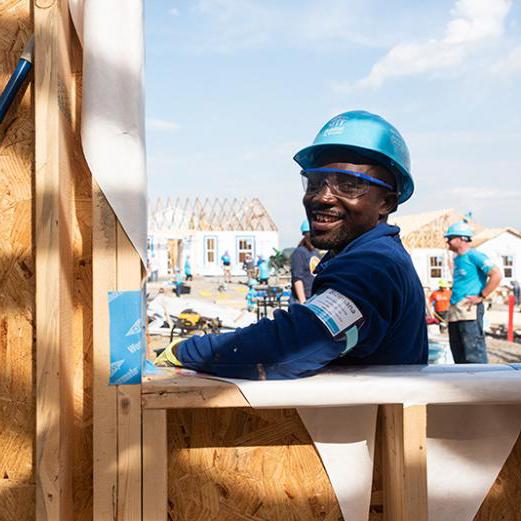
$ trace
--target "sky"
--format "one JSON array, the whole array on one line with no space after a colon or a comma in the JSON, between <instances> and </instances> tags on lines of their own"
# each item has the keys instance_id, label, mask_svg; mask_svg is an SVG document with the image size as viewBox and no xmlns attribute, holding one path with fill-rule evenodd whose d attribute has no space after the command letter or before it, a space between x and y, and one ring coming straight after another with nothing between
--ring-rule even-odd
<instances>
[{"instance_id":1,"label":"sky","mask_svg":"<svg viewBox=\"0 0 521 521\"><path fill-rule=\"evenodd\" d=\"M145 0L146 62L146 113L149 196L152 202L158 197L259 197L278 226L282 247L294 245L299 239L299 228L304 216L299 168L292 158L298 150L310 144L321 126L334 115L359 108L384 116L400 131L409 146L416 189L412 198L398 209L400 215L449 208L471 213L482 226L521 226L521 1L499 0L277 0Z\"/></svg>"}]
</instances>

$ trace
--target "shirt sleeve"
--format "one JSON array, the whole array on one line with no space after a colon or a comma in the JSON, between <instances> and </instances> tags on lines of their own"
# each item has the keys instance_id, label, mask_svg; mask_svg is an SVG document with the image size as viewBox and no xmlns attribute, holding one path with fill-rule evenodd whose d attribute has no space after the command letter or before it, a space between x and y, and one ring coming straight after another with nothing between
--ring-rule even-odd
<instances>
[{"instance_id":1,"label":"shirt sleeve","mask_svg":"<svg viewBox=\"0 0 521 521\"><path fill-rule=\"evenodd\" d=\"M475 264L477 268L485 274L487 274L495 267L494 263L490 260L488 256L481 252L474 250L472 250L471 260Z\"/></svg>"},{"instance_id":2,"label":"shirt sleeve","mask_svg":"<svg viewBox=\"0 0 521 521\"><path fill-rule=\"evenodd\" d=\"M288 311L276 310L273 319L264 319L253 325L228 333L217 335L194 336L177 346L176 356L185 367L219 376L252 379L288 379L302 377L313 374L341 355L345 347L345 342L332 336L329 332L311 311L303 305L293 304Z\"/></svg>"},{"instance_id":3,"label":"shirt sleeve","mask_svg":"<svg viewBox=\"0 0 521 521\"><path fill-rule=\"evenodd\" d=\"M291 258L291 271L293 280L302 280L306 277L305 268L305 263L306 261L304 253L302 251L296 250Z\"/></svg>"},{"instance_id":4,"label":"shirt sleeve","mask_svg":"<svg viewBox=\"0 0 521 521\"><path fill-rule=\"evenodd\" d=\"M380 344L392 322L394 306L399 305L399 292L393 286L397 286L399 277L377 260L367 267L367 258L361 264L352 259L343 269L324 269L317 277L317 297L305 305L295 304L290 306L288 311L276 310L273 319L263 319L257 323L234 332L218 335L194 336L178 346L176 356L186 367L220 376L253 379L285 379L309 376L343 355L356 359L362 358L374 352ZM346 320L338 311L343 307L351 312L353 319Z\"/></svg>"},{"instance_id":5,"label":"shirt sleeve","mask_svg":"<svg viewBox=\"0 0 521 521\"><path fill-rule=\"evenodd\" d=\"M357 338L356 344L343 354L355 364L358 360L371 355L378 349L386 335L396 321L407 299L402 281L402 276L398 264L390 261L388 257L375 253L368 259L366 255L351 255L348 262L338 269L332 264L330 268L323 270L315 288L316 293L320 293L325 288L333 288L354 303L362 318L356 322Z\"/></svg>"}]
</instances>

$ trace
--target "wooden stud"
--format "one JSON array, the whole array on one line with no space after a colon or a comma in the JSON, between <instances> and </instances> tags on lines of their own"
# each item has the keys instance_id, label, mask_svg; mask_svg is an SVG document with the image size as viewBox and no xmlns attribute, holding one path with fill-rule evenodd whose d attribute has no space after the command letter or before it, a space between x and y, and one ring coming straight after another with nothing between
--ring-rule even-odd
<instances>
[{"instance_id":1,"label":"wooden stud","mask_svg":"<svg viewBox=\"0 0 521 521\"><path fill-rule=\"evenodd\" d=\"M426 455L426 406L422 405L406 407L400 404L381 405L383 438L382 455L382 467L384 494L384 521L428 521Z\"/></svg>"},{"instance_id":2,"label":"wooden stud","mask_svg":"<svg viewBox=\"0 0 521 521\"><path fill-rule=\"evenodd\" d=\"M95 521L136 521L141 519L141 385L109 386L110 371L109 314L107 295L109 291L140 290L142 278L140 259L115 217L113 212L97 184L93 182L93 218L94 342L94 427L93 509Z\"/></svg>"},{"instance_id":3,"label":"wooden stud","mask_svg":"<svg viewBox=\"0 0 521 521\"><path fill-rule=\"evenodd\" d=\"M168 483L167 479L168 467L167 440L167 412L163 410L144 410L142 419L143 425L143 519L147 521L167 521L167 505Z\"/></svg>"},{"instance_id":4,"label":"wooden stud","mask_svg":"<svg viewBox=\"0 0 521 521\"><path fill-rule=\"evenodd\" d=\"M117 265L116 246L117 236L116 219L97 183L93 182L93 306L94 313L93 330L93 507L94 519L101 521L117 520L118 466L117 414L118 407L116 386L108 386L110 374L109 314L107 292L117 288Z\"/></svg>"},{"instance_id":5,"label":"wooden stud","mask_svg":"<svg viewBox=\"0 0 521 521\"><path fill-rule=\"evenodd\" d=\"M118 521L141 521L142 496L141 430L141 385L119 385L118 390L118 489ZM119 223L117 227L117 291L141 290L142 268L139 256Z\"/></svg>"},{"instance_id":6,"label":"wooden stud","mask_svg":"<svg viewBox=\"0 0 521 521\"><path fill-rule=\"evenodd\" d=\"M69 104L71 79L70 60L70 32L67 4L65 0L50 3L35 1L34 20L35 51L34 60L35 98L35 178L36 312L36 383L37 387L36 418L37 440L36 444L37 476L36 519L40 521L69 519L72 514L72 457L71 436L73 421L72 371L68 353L72 339L72 226L71 217L72 163L71 158L73 143L70 108Z\"/></svg>"}]
</instances>

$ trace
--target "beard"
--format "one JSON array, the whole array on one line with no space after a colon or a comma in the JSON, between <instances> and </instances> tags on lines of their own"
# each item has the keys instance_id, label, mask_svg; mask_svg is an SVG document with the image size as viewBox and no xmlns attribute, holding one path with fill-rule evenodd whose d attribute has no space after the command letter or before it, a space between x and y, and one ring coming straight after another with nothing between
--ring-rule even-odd
<instances>
[{"instance_id":1,"label":"beard","mask_svg":"<svg viewBox=\"0 0 521 521\"><path fill-rule=\"evenodd\" d=\"M332 250L339 253L352 239L348 231L343 225L336 230L332 230L328 232L320 232L311 230L311 243L316 249L323 250Z\"/></svg>"}]
</instances>

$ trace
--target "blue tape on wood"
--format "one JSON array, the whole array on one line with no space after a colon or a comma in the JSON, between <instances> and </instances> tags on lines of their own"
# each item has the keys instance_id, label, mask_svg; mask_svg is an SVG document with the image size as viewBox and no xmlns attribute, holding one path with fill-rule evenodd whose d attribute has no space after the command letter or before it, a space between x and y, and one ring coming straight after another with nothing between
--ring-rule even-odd
<instances>
[{"instance_id":1,"label":"blue tape on wood","mask_svg":"<svg viewBox=\"0 0 521 521\"><path fill-rule=\"evenodd\" d=\"M145 343L144 306L143 295L141 291L125 291L123 292L109 292L108 296L109 304L110 328L110 384L118 385L125 384L140 384L145 351L144 347Z\"/></svg>"}]
</instances>

